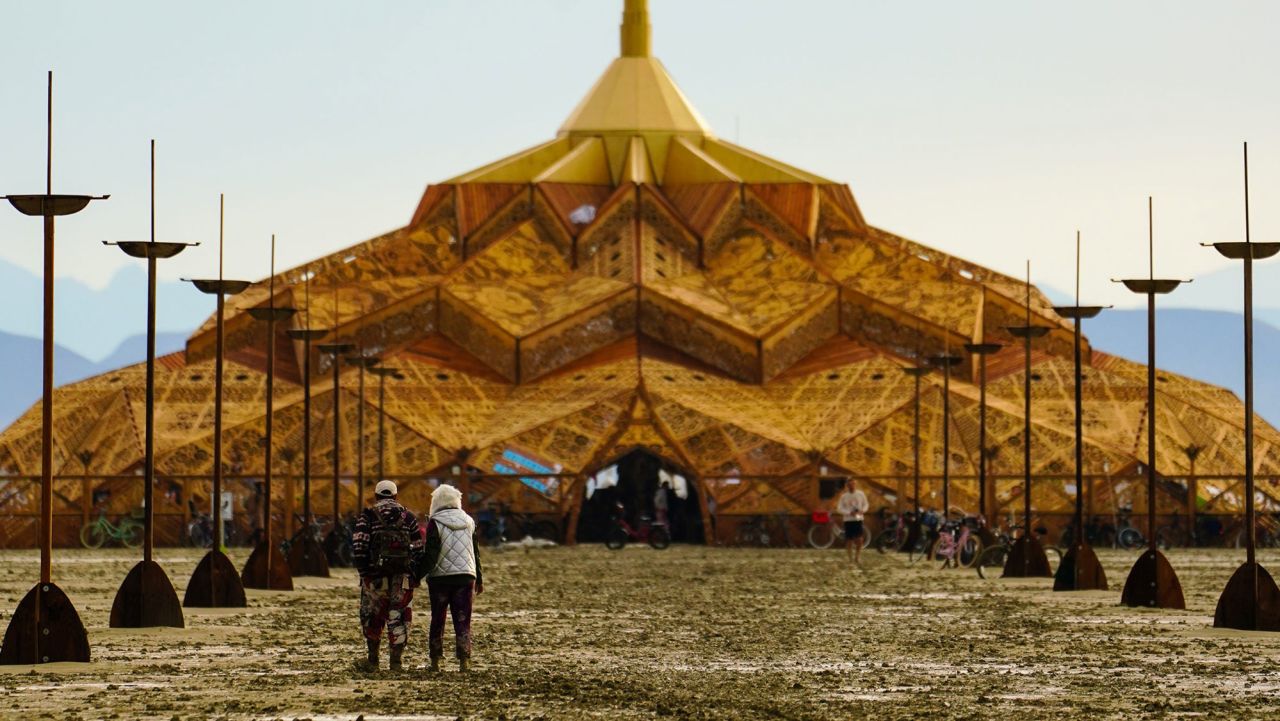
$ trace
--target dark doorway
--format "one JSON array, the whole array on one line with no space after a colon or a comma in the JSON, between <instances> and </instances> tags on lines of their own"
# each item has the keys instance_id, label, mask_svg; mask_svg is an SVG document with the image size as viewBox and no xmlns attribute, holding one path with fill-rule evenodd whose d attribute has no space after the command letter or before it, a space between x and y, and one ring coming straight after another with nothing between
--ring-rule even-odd
<instances>
[{"instance_id":1,"label":"dark doorway","mask_svg":"<svg viewBox=\"0 0 1280 721\"><path fill-rule=\"evenodd\" d=\"M617 504L621 502L627 522L637 528L644 518L655 519L655 497L659 487L660 470L685 478L685 497L681 498L673 486L666 491L668 524L673 542L700 544L704 542L701 508L698 491L689 474L642 450L634 450L617 461L617 484L594 489L589 498L584 498L578 522L577 539L581 542L603 542L612 526Z\"/></svg>"}]
</instances>

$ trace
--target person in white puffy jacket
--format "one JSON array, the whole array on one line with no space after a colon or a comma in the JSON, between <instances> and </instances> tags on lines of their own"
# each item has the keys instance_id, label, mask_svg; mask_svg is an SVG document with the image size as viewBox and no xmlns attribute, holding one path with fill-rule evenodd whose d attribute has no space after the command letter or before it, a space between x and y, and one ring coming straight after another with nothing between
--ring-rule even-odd
<instances>
[{"instance_id":1,"label":"person in white puffy jacket","mask_svg":"<svg viewBox=\"0 0 1280 721\"><path fill-rule=\"evenodd\" d=\"M471 655L471 620L474 594L483 593L483 579L475 532L475 520L462 510L461 492L452 485L442 484L433 491L430 517L426 530L426 548L421 569L427 580L431 610L429 637L429 651L432 671L438 671L443 652L443 640L446 612L451 615L455 634L455 651L461 671L467 671Z\"/></svg>"}]
</instances>

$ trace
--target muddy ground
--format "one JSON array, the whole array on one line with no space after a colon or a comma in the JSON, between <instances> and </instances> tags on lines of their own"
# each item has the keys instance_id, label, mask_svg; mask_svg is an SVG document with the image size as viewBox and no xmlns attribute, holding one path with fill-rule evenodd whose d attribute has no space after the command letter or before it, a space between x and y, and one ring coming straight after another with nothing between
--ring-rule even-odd
<instances>
[{"instance_id":1,"label":"muddy ground","mask_svg":"<svg viewBox=\"0 0 1280 721\"><path fill-rule=\"evenodd\" d=\"M1134 610L1116 605L1134 552L1101 551L1114 591L1053 594L1048 580L980 580L975 573L908 564L906 557L868 554L865 572L848 568L839 552L674 547L664 553L633 546L619 552L588 546L487 554L487 590L476 603L474 672L426 674L426 606L417 618L404 673L364 673L352 665L364 647L355 620L357 593L352 572L339 569L331 579L298 579L293 593L251 592L248 610L188 610L186 629L113 630L106 627L112 598L136 551L58 551L54 576L77 605L91 637L93 663L0 668L0 718L98 718L364 719L763 718L808 719L849 718L1130 718L1137 717L1280 718L1280 635L1211 629L1215 601L1243 552L1226 550L1182 550L1169 553L1188 595L1186 612ZM0 613L4 624L39 572L33 552L0 552ZM200 553L165 548L157 555L181 594ZM1266 551L1260 558L1273 572L1280 569L1280 552ZM230 555L240 565L246 554L237 548Z\"/></svg>"}]
</instances>

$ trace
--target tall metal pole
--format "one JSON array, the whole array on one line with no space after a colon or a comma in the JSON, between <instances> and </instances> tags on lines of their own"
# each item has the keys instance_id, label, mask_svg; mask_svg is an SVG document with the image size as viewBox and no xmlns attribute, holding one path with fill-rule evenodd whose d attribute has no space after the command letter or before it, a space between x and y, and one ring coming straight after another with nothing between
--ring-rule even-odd
<instances>
[{"instance_id":1,"label":"tall metal pole","mask_svg":"<svg viewBox=\"0 0 1280 721\"><path fill-rule=\"evenodd\" d=\"M314 524L311 502L311 368L312 342L328 334L327 330L310 328L310 300L309 291L312 274L308 268L305 282L306 296L306 328L288 330L289 337L295 340L302 340L304 352L302 374L304 395L303 408L303 504L304 526L303 532L297 535L289 553L289 560L292 573L296 576L306 575L324 577L330 576L326 554L311 530Z\"/></svg>"},{"instance_id":2,"label":"tall metal pole","mask_svg":"<svg viewBox=\"0 0 1280 721\"><path fill-rule=\"evenodd\" d=\"M366 367L363 362L358 365L358 394L357 417L357 509L363 507L364 501L365 477L365 441L364 422L365 410L364 406L365 382L365 373Z\"/></svg>"},{"instance_id":3,"label":"tall metal pole","mask_svg":"<svg viewBox=\"0 0 1280 721\"><path fill-rule=\"evenodd\" d=\"M378 480L386 480L385 466L385 381L388 376L398 380L404 377L398 369L375 365L368 370L379 377L378 406L379 413L378 420Z\"/></svg>"},{"instance_id":4,"label":"tall metal pole","mask_svg":"<svg viewBox=\"0 0 1280 721\"><path fill-rule=\"evenodd\" d=\"M987 407L987 356L999 351L1003 346L995 343L969 343L964 346L968 352L978 357L980 411L979 424L979 513L986 522L980 529L985 544L995 539L988 526L992 515L989 506L992 495L988 490Z\"/></svg>"},{"instance_id":5,"label":"tall metal pole","mask_svg":"<svg viewBox=\"0 0 1280 721\"><path fill-rule=\"evenodd\" d=\"M1121 602L1126 605L1185 609L1185 602L1179 579L1168 561L1158 549L1155 528L1156 504L1156 478L1157 468L1156 427L1158 423L1156 376L1156 296L1172 292L1184 281L1154 278L1154 230L1153 199L1148 197L1148 251L1149 271L1147 279L1129 279L1121 281L1132 292L1146 295L1148 315L1147 404L1147 488L1148 548L1133 565L1123 590Z\"/></svg>"},{"instance_id":6,"label":"tall metal pole","mask_svg":"<svg viewBox=\"0 0 1280 721\"><path fill-rule=\"evenodd\" d=\"M913 425L912 444L913 466L913 494L914 516L913 521L908 529L908 534L901 551L908 551L915 547L920 537L921 531L920 476L920 410L921 378L930 372L930 368L926 366L911 366L902 368L903 372L913 379L914 392L913 397Z\"/></svg>"},{"instance_id":7,"label":"tall metal pole","mask_svg":"<svg viewBox=\"0 0 1280 721\"><path fill-rule=\"evenodd\" d=\"M386 480L385 469L384 465L385 459L385 381L388 373L380 372L387 369L377 369L379 378L379 401L378 405L379 409L378 426L378 461L377 465L378 471L377 477L379 481Z\"/></svg>"},{"instance_id":8,"label":"tall metal pole","mask_svg":"<svg viewBox=\"0 0 1280 721\"><path fill-rule=\"evenodd\" d=\"M286 320L296 314L296 309L289 307L276 307L275 302L275 255L276 235L271 236L271 249L268 303L265 308L251 308L248 312L255 320L266 323L266 366L264 436L263 441L264 455L262 518L262 537L246 564L242 576L246 587L279 590L292 590L293 586L289 567L275 543L272 516L273 490L273 460L274 444L273 437L276 322Z\"/></svg>"},{"instance_id":9,"label":"tall metal pole","mask_svg":"<svg viewBox=\"0 0 1280 721\"><path fill-rule=\"evenodd\" d=\"M41 583L46 584L51 583L52 521L52 435L54 360L54 251L55 230L54 216L47 212L43 219L43 280L42 383L41 504ZM47 104L46 196L52 196L51 170L52 166L52 71L49 70Z\"/></svg>"},{"instance_id":10,"label":"tall metal pole","mask_svg":"<svg viewBox=\"0 0 1280 721\"><path fill-rule=\"evenodd\" d=\"M943 454L942 473L943 517L944 522L950 519L949 487L950 483L949 471L950 449L949 439L950 431L949 386L952 368L961 362L961 358L948 352L943 355L931 357L928 361L936 367L940 367L943 372L943 400L942 404L943 426Z\"/></svg>"},{"instance_id":11,"label":"tall metal pole","mask_svg":"<svg viewBox=\"0 0 1280 721\"><path fill-rule=\"evenodd\" d=\"M224 389L225 321L225 296L237 294L245 290L250 284L246 281L228 280L224 278L225 195L220 195L219 216L218 276L217 280L192 280L195 287L202 292L216 295L215 383L213 446L213 476L212 491L213 547L197 567L188 584L183 605L187 607L242 607L246 605L243 584L230 561L221 550L225 539L222 511L222 414Z\"/></svg>"},{"instance_id":12,"label":"tall metal pole","mask_svg":"<svg viewBox=\"0 0 1280 721\"><path fill-rule=\"evenodd\" d=\"M44 194L1 196L23 215L43 217L43 274L41 446L41 477L39 526L40 564L40 581L23 597L10 619L0 651L0 664L32 664L65 661L88 662L90 654L87 635L73 604L52 580L52 429L54 353L54 260L55 216L73 214L83 209L91 200L105 199L110 196L52 195L52 71L48 72L47 92L46 190Z\"/></svg>"},{"instance_id":13,"label":"tall metal pole","mask_svg":"<svg viewBox=\"0 0 1280 721\"><path fill-rule=\"evenodd\" d=\"M1031 324L1031 286L1030 263L1028 259L1027 270L1025 309L1025 325L1008 327L1009 334L1023 340L1024 360L1024 396L1023 463L1024 467L1023 502L1023 533L1015 542L1005 561L1003 577L1046 577L1051 575L1047 557L1032 528L1032 472L1031 451L1033 439L1031 423L1032 405L1032 363L1031 358L1032 340L1046 335L1051 328Z\"/></svg>"},{"instance_id":14,"label":"tall metal pole","mask_svg":"<svg viewBox=\"0 0 1280 721\"><path fill-rule=\"evenodd\" d=\"M146 355L145 388L144 502L144 561L152 562L154 538L153 532L154 442L154 392L156 289L156 259L153 254L148 254ZM150 242L155 243L155 140L151 139L150 236Z\"/></svg>"},{"instance_id":15,"label":"tall metal pole","mask_svg":"<svg viewBox=\"0 0 1280 721\"><path fill-rule=\"evenodd\" d=\"M1075 461L1076 494L1073 521L1073 540L1055 575L1054 591L1079 590L1105 590L1107 586L1105 572L1091 548L1085 535L1083 518L1084 514L1085 492L1083 469L1083 415L1082 392L1083 386L1082 325L1084 319L1095 317L1103 308L1099 306L1080 306L1080 268L1081 248L1080 231L1076 232L1076 270L1075 305L1054 307L1055 312L1061 317L1073 320Z\"/></svg>"},{"instance_id":16,"label":"tall metal pole","mask_svg":"<svg viewBox=\"0 0 1280 721\"><path fill-rule=\"evenodd\" d=\"M333 422L332 435L332 522L330 531L326 538L325 546L330 565L344 565L345 561L341 552L345 540L341 532L340 498L341 484L341 425L340 374L343 354L348 353L356 347L350 343L329 342L318 346L319 351L330 356L332 365L333 394L332 409ZM337 336L339 329L340 306L337 282L335 278L333 334Z\"/></svg>"},{"instance_id":17,"label":"tall metal pole","mask_svg":"<svg viewBox=\"0 0 1280 721\"><path fill-rule=\"evenodd\" d=\"M136 258L145 258L147 262L147 357L145 373L144 487L143 492L144 513L143 560L131 570L118 591L113 604L110 620L111 627L123 627L184 626L184 618L175 592L164 570L153 561L154 535L155 429L155 357L157 260L174 257L192 244L156 241L155 213L156 167L155 139L150 142L150 239L146 242L120 242L115 244L126 254Z\"/></svg>"},{"instance_id":18,"label":"tall metal pole","mask_svg":"<svg viewBox=\"0 0 1280 721\"><path fill-rule=\"evenodd\" d=\"M365 432L364 428L365 408L365 371L379 364L380 358L361 354L346 358L346 362L358 368L357 442L357 507L363 507L364 501L365 477Z\"/></svg>"},{"instance_id":19,"label":"tall metal pole","mask_svg":"<svg viewBox=\"0 0 1280 721\"><path fill-rule=\"evenodd\" d=\"M1252 266L1254 260L1270 258L1280 252L1280 242L1254 243L1251 238L1248 174L1248 147L1246 142L1243 147L1245 210L1245 243L1212 243L1219 253L1228 258L1243 261L1244 309L1245 399L1244 443L1245 489L1246 562L1235 571L1220 597L1215 613L1214 626L1253 630L1280 631L1280 591L1271 575L1257 562L1254 469L1253 299L1253 281Z\"/></svg>"}]
</instances>

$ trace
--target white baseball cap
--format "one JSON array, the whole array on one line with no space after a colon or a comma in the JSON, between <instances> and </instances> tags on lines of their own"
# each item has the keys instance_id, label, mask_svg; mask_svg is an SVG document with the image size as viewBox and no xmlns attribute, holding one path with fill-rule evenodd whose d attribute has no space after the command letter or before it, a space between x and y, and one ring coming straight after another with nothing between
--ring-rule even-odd
<instances>
[{"instance_id":1,"label":"white baseball cap","mask_svg":"<svg viewBox=\"0 0 1280 721\"><path fill-rule=\"evenodd\" d=\"M381 497L392 497L397 495L398 491L398 487L393 481L387 480L382 480L377 483L375 489L375 495Z\"/></svg>"}]
</instances>

